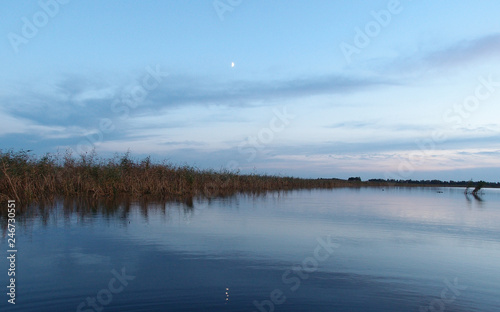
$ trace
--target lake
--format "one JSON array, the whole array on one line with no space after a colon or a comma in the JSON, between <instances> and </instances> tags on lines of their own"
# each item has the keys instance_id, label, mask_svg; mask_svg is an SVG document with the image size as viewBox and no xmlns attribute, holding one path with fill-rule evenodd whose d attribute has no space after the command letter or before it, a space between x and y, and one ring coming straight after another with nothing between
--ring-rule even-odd
<instances>
[{"instance_id":1,"label":"lake","mask_svg":"<svg viewBox=\"0 0 500 312\"><path fill-rule=\"evenodd\" d=\"M254 196L246 195L212 199L195 199L191 202L147 203L134 202L90 207L62 199L52 207L40 207L17 217L16 306L9 305L5 293L0 304L1 311L321 311L500 311L500 189L484 189L479 197L466 196L461 188L341 188L330 190L303 190ZM0 259L3 287L8 286L7 275L8 261L5 256ZM2 253L7 254L7 238L3 219Z\"/></svg>"}]
</instances>

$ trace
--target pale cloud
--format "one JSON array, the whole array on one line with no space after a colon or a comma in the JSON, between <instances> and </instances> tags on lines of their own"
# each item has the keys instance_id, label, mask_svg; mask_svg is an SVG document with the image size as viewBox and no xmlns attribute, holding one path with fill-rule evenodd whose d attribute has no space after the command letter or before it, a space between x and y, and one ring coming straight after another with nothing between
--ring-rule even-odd
<instances>
[{"instance_id":1,"label":"pale cloud","mask_svg":"<svg viewBox=\"0 0 500 312\"><path fill-rule=\"evenodd\" d=\"M45 139L61 139L81 136L84 132L83 128L73 126L69 127L50 125L44 125L37 123L25 118L19 118L12 116L5 112L0 112L0 123L2 126L0 129L0 136L5 136L15 134L35 135Z\"/></svg>"},{"instance_id":2,"label":"pale cloud","mask_svg":"<svg viewBox=\"0 0 500 312\"><path fill-rule=\"evenodd\" d=\"M83 103L91 101L111 100L116 97L116 92L117 94L116 88L109 87L109 88L92 89L80 92L72 96L69 100L69 102Z\"/></svg>"},{"instance_id":3,"label":"pale cloud","mask_svg":"<svg viewBox=\"0 0 500 312\"><path fill-rule=\"evenodd\" d=\"M460 41L442 50L431 52L423 58L424 62L432 66L462 66L469 62L478 61L484 61L491 58L500 59L500 33L494 33L489 35L473 39Z\"/></svg>"},{"instance_id":4,"label":"pale cloud","mask_svg":"<svg viewBox=\"0 0 500 312\"><path fill-rule=\"evenodd\" d=\"M427 75L438 76L449 75L448 70L461 69L471 70L470 65L477 65L483 63L491 69L492 61L500 60L500 33L493 33L472 39L466 39L452 43L438 49L433 46L424 45L420 46L418 51L414 51L410 54L402 55L392 58L379 58L366 61L360 64L360 68L369 69L376 73L383 74L390 74L395 79L399 79L400 83L405 84L409 84L417 82Z\"/></svg>"}]
</instances>

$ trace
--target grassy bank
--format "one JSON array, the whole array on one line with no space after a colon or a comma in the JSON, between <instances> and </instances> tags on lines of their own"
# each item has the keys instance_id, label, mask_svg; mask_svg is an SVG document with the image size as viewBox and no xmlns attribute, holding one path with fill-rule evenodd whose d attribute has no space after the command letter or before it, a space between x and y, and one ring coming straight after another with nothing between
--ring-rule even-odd
<instances>
[{"instance_id":1,"label":"grassy bank","mask_svg":"<svg viewBox=\"0 0 500 312\"><path fill-rule=\"evenodd\" d=\"M350 178L349 181L338 179L306 179L265 175L246 175L228 171L203 170L188 166L177 166L166 162L160 163L153 163L149 157L135 161L128 153L114 158L100 158L94 153L76 156L69 154L49 154L42 157L35 156L25 151L0 151L0 209L6 207L7 200L17 200L19 206L26 206L33 203L40 204L53 201L56 197L81 198L95 200L110 200L120 197L140 199L144 198L162 200L180 199L187 200L196 196L212 197L232 195L238 193L263 193L269 191L283 191L297 189L373 186L396 186L407 187L430 186L473 186L472 181L446 182L435 180L428 181L396 180L373 180L362 182L360 178ZM499 183L482 183L487 187L500 187Z\"/></svg>"},{"instance_id":2,"label":"grassy bank","mask_svg":"<svg viewBox=\"0 0 500 312\"><path fill-rule=\"evenodd\" d=\"M239 192L259 192L296 189L327 188L358 185L360 183L335 179L304 179L263 175L245 175L227 171L202 170L188 166L178 166L167 163L153 163L149 158L134 160L127 154L108 159L100 158L93 153L76 157L70 154L52 154L37 158L27 152L0 151L0 200L3 202L13 198L22 204L38 203L49 201L58 196L104 198L111 198L124 195L139 198L145 196L164 199L186 197L199 195L210 197L230 195Z\"/></svg>"}]
</instances>

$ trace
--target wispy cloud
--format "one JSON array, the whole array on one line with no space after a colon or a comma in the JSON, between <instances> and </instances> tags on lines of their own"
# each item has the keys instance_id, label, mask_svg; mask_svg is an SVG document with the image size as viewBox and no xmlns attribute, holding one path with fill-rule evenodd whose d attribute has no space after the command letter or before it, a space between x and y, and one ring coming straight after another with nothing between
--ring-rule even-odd
<instances>
[{"instance_id":1,"label":"wispy cloud","mask_svg":"<svg viewBox=\"0 0 500 312\"><path fill-rule=\"evenodd\" d=\"M387 153L400 154L406 151L421 151L418 143L430 138L423 137L421 138L408 138L390 139L371 137L359 142L333 141L322 141L306 144L302 143L290 144L282 144L278 146L272 146L268 148L269 153L280 155L301 155L308 156L316 154L325 155L350 155L362 153L368 154ZM498 134L493 135L479 137L477 136L451 138L441 143L435 145L435 150L455 150L467 148L468 149L479 149L483 148L496 149L500 148L500 142Z\"/></svg>"},{"instance_id":2,"label":"wispy cloud","mask_svg":"<svg viewBox=\"0 0 500 312\"><path fill-rule=\"evenodd\" d=\"M4 112L0 109L0 123L2 126L0 129L0 137L8 135L16 134L33 135L42 137L48 139L61 139L65 138L78 137L84 134L85 132L83 128L76 126L71 126L67 127L58 125L46 124L42 124L26 118L18 118L10 115Z\"/></svg>"},{"instance_id":3,"label":"wispy cloud","mask_svg":"<svg viewBox=\"0 0 500 312\"><path fill-rule=\"evenodd\" d=\"M481 62L488 61L492 59L500 59L500 33L493 33L477 38L460 40L437 49L433 47L421 46L419 50L409 55L402 55L398 57L389 59L385 58L378 58L362 63L365 68L369 68L378 73L389 73L401 79L415 75L419 76L430 72L434 73L439 70L449 70L457 68L462 68L466 65L476 62ZM402 84L404 80L400 80Z\"/></svg>"},{"instance_id":4,"label":"wispy cloud","mask_svg":"<svg viewBox=\"0 0 500 312\"><path fill-rule=\"evenodd\" d=\"M325 128L338 129L346 129L351 130L362 129L371 129L393 131L431 131L435 129L429 125L407 124L397 123L389 124L379 121L371 120L373 121L350 121L340 122L332 124L325 126Z\"/></svg>"},{"instance_id":5,"label":"wispy cloud","mask_svg":"<svg viewBox=\"0 0 500 312\"><path fill-rule=\"evenodd\" d=\"M235 106L240 106L256 105L255 102L262 103L278 99L315 96L325 94L343 94L381 85L394 85L398 83L388 79L379 77L363 78L335 75L328 76L292 78L288 80L278 80L262 82L250 81L224 82L203 83L196 78L178 77L172 77L156 92L151 97L150 102L163 107L190 105L205 105L209 104Z\"/></svg>"},{"instance_id":6,"label":"wispy cloud","mask_svg":"<svg viewBox=\"0 0 500 312\"><path fill-rule=\"evenodd\" d=\"M500 59L500 33L495 33L482 37L469 40L463 40L441 50L432 52L423 57L423 61L430 66L445 66L449 67L456 66L463 66L464 64L478 60L483 60L489 58L495 58Z\"/></svg>"},{"instance_id":7,"label":"wispy cloud","mask_svg":"<svg viewBox=\"0 0 500 312\"><path fill-rule=\"evenodd\" d=\"M189 106L209 106L213 105L240 108L267 105L275 105L273 101L283 99L306 97L324 94L342 94L377 86L396 83L380 77L362 78L335 75L316 77L303 77L264 82L249 81L223 82L212 81L195 77L177 76L171 75L159 87L149 94L146 100L133 109L133 117L146 119L161 115L162 111ZM40 91L41 88L20 88L14 93L2 96L0 107L5 113L3 118L20 119L27 124L31 123L49 127L55 125L62 127L79 127L90 130L95 126L100 118L107 118L116 119L117 114L112 111L111 105L115 100L119 100L123 94L127 94L127 85L111 84L101 78L91 82L83 77L68 76L54 84L44 84L44 91ZM221 120L229 120L233 118L218 112L216 116L206 117L206 121Z\"/></svg>"},{"instance_id":8,"label":"wispy cloud","mask_svg":"<svg viewBox=\"0 0 500 312\"><path fill-rule=\"evenodd\" d=\"M358 129L359 128L363 128L375 126L379 123L376 122L360 121L345 121L347 122L342 122L336 123L326 126L326 128L334 128L332 129L341 128L354 128Z\"/></svg>"}]
</instances>

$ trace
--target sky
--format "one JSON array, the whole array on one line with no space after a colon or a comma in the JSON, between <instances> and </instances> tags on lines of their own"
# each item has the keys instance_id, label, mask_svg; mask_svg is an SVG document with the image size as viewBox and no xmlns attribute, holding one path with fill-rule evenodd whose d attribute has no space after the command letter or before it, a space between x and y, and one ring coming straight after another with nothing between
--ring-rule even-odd
<instances>
[{"instance_id":1,"label":"sky","mask_svg":"<svg viewBox=\"0 0 500 312\"><path fill-rule=\"evenodd\" d=\"M94 150L104 158L129 151L137 159L149 155L154 159L206 169L238 170L242 173L262 173L313 178L346 178L357 175L363 178L469 180L500 181L500 25L498 1L422 1L400 0L371 1L221 0L179 1L53 0L26 1L5 0L0 15L0 150L31 150L36 154L72 152L76 155Z\"/></svg>"}]
</instances>

